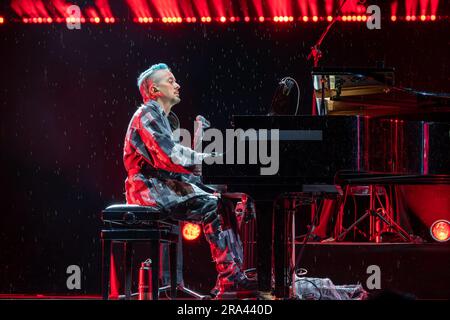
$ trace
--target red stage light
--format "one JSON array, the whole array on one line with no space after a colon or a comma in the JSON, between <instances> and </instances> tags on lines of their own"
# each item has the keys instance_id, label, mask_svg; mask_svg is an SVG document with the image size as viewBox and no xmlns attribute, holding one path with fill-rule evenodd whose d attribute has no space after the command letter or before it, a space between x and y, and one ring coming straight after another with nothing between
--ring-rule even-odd
<instances>
[{"instance_id":1,"label":"red stage light","mask_svg":"<svg viewBox=\"0 0 450 320\"><path fill-rule=\"evenodd\" d=\"M143 18L141 17L139 17L138 20L139 23L143 23Z\"/></svg>"},{"instance_id":2,"label":"red stage light","mask_svg":"<svg viewBox=\"0 0 450 320\"><path fill-rule=\"evenodd\" d=\"M293 16L289 16L289 19L287 19L291 22L293 22L294 18Z\"/></svg>"},{"instance_id":3,"label":"red stage light","mask_svg":"<svg viewBox=\"0 0 450 320\"><path fill-rule=\"evenodd\" d=\"M148 21L148 17L145 17L141 20L145 23L148 23L149 19ZM166 22L167 22L167 20L167 18L164 18L163 19L164 24ZM166 19L166 21L164 21L165 19Z\"/></svg>"},{"instance_id":4,"label":"red stage light","mask_svg":"<svg viewBox=\"0 0 450 320\"><path fill-rule=\"evenodd\" d=\"M356 16L352 16L351 19L353 21L357 21L357 17Z\"/></svg>"},{"instance_id":5,"label":"red stage light","mask_svg":"<svg viewBox=\"0 0 450 320\"><path fill-rule=\"evenodd\" d=\"M433 223L433 224L430 229L431 234L433 238L437 241L442 242L448 241L450 238L450 222L445 220L438 220Z\"/></svg>"},{"instance_id":6,"label":"red stage light","mask_svg":"<svg viewBox=\"0 0 450 320\"><path fill-rule=\"evenodd\" d=\"M221 18L220 16L220 22L224 23L225 21L226 23L226 17L222 16Z\"/></svg>"},{"instance_id":7,"label":"red stage light","mask_svg":"<svg viewBox=\"0 0 450 320\"><path fill-rule=\"evenodd\" d=\"M100 18L99 17L95 17L94 20L94 22L98 24L99 22L100 24Z\"/></svg>"},{"instance_id":8,"label":"red stage light","mask_svg":"<svg viewBox=\"0 0 450 320\"><path fill-rule=\"evenodd\" d=\"M334 19L333 18L332 16L327 16L327 21L330 22Z\"/></svg>"},{"instance_id":9,"label":"red stage light","mask_svg":"<svg viewBox=\"0 0 450 320\"><path fill-rule=\"evenodd\" d=\"M407 15L405 19L407 20L405 21L410 21L411 20L411 16Z\"/></svg>"},{"instance_id":10,"label":"red stage light","mask_svg":"<svg viewBox=\"0 0 450 320\"><path fill-rule=\"evenodd\" d=\"M196 18L194 17L193 16L191 20L194 24L196 22Z\"/></svg>"},{"instance_id":11,"label":"red stage light","mask_svg":"<svg viewBox=\"0 0 450 320\"><path fill-rule=\"evenodd\" d=\"M279 20L278 16L275 16L273 19L274 22L278 22Z\"/></svg>"},{"instance_id":12,"label":"red stage light","mask_svg":"<svg viewBox=\"0 0 450 320\"><path fill-rule=\"evenodd\" d=\"M258 20L260 21L258 22L264 22L265 18L262 16L260 16Z\"/></svg>"},{"instance_id":13,"label":"red stage light","mask_svg":"<svg viewBox=\"0 0 450 320\"><path fill-rule=\"evenodd\" d=\"M85 23L86 21L86 19L85 18L81 18L81 23Z\"/></svg>"},{"instance_id":14,"label":"red stage light","mask_svg":"<svg viewBox=\"0 0 450 320\"><path fill-rule=\"evenodd\" d=\"M397 17L395 16L391 16L391 21L395 22L397 19Z\"/></svg>"},{"instance_id":15,"label":"red stage light","mask_svg":"<svg viewBox=\"0 0 450 320\"><path fill-rule=\"evenodd\" d=\"M309 19L308 16L303 16L303 18L302 18L304 22L308 22Z\"/></svg>"},{"instance_id":16,"label":"red stage light","mask_svg":"<svg viewBox=\"0 0 450 320\"><path fill-rule=\"evenodd\" d=\"M28 18L24 18L22 19L23 23L28 23Z\"/></svg>"},{"instance_id":17,"label":"red stage light","mask_svg":"<svg viewBox=\"0 0 450 320\"><path fill-rule=\"evenodd\" d=\"M52 18L48 17L47 19L47 23L52 23L53 22Z\"/></svg>"},{"instance_id":18,"label":"red stage light","mask_svg":"<svg viewBox=\"0 0 450 320\"><path fill-rule=\"evenodd\" d=\"M431 21L435 21L436 20L436 16L435 15L431 15L430 18Z\"/></svg>"},{"instance_id":19,"label":"red stage light","mask_svg":"<svg viewBox=\"0 0 450 320\"><path fill-rule=\"evenodd\" d=\"M105 19L106 24L107 23L111 22L110 21L110 20L107 16Z\"/></svg>"},{"instance_id":20,"label":"red stage light","mask_svg":"<svg viewBox=\"0 0 450 320\"><path fill-rule=\"evenodd\" d=\"M245 22L249 22L250 21L250 17L246 16L244 19Z\"/></svg>"},{"instance_id":21,"label":"red stage light","mask_svg":"<svg viewBox=\"0 0 450 320\"><path fill-rule=\"evenodd\" d=\"M425 15L421 15L420 17L421 21L425 21L426 20L426 16Z\"/></svg>"},{"instance_id":22,"label":"red stage light","mask_svg":"<svg viewBox=\"0 0 450 320\"><path fill-rule=\"evenodd\" d=\"M176 22L181 23L182 22L182 18L181 17L177 17L176 20Z\"/></svg>"},{"instance_id":23,"label":"red stage light","mask_svg":"<svg viewBox=\"0 0 450 320\"><path fill-rule=\"evenodd\" d=\"M414 16L411 16L411 20L414 21L416 20L416 16L412 15Z\"/></svg>"},{"instance_id":24,"label":"red stage light","mask_svg":"<svg viewBox=\"0 0 450 320\"><path fill-rule=\"evenodd\" d=\"M186 22L191 23L191 19L189 16L187 19L186 17Z\"/></svg>"},{"instance_id":25,"label":"red stage light","mask_svg":"<svg viewBox=\"0 0 450 320\"><path fill-rule=\"evenodd\" d=\"M362 16L362 21L366 21L367 20L367 16L363 15L365 16Z\"/></svg>"},{"instance_id":26,"label":"red stage light","mask_svg":"<svg viewBox=\"0 0 450 320\"><path fill-rule=\"evenodd\" d=\"M186 223L183 225L182 232L183 238L186 240L194 240L198 238L200 236L201 230L200 226L197 224L190 223Z\"/></svg>"},{"instance_id":27,"label":"red stage light","mask_svg":"<svg viewBox=\"0 0 450 320\"><path fill-rule=\"evenodd\" d=\"M359 14L356 18L357 21L361 21L362 19L362 18Z\"/></svg>"},{"instance_id":28,"label":"red stage light","mask_svg":"<svg viewBox=\"0 0 450 320\"><path fill-rule=\"evenodd\" d=\"M312 19L315 23L316 22L318 21L318 17L317 16L313 16Z\"/></svg>"},{"instance_id":29,"label":"red stage light","mask_svg":"<svg viewBox=\"0 0 450 320\"><path fill-rule=\"evenodd\" d=\"M236 18L235 17L231 17L230 20L230 22L235 22L236 20Z\"/></svg>"},{"instance_id":30,"label":"red stage light","mask_svg":"<svg viewBox=\"0 0 450 320\"><path fill-rule=\"evenodd\" d=\"M345 21L343 22L347 21L347 17L346 16L342 16L342 21Z\"/></svg>"},{"instance_id":31,"label":"red stage light","mask_svg":"<svg viewBox=\"0 0 450 320\"><path fill-rule=\"evenodd\" d=\"M3 24L4 22L4 18L2 17L0 17L0 24Z\"/></svg>"},{"instance_id":32,"label":"red stage light","mask_svg":"<svg viewBox=\"0 0 450 320\"><path fill-rule=\"evenodd\" d=\"M206 17L206 22L208 22L208 23L212 21L211 17Z\"/></svg>"}]
</instances>

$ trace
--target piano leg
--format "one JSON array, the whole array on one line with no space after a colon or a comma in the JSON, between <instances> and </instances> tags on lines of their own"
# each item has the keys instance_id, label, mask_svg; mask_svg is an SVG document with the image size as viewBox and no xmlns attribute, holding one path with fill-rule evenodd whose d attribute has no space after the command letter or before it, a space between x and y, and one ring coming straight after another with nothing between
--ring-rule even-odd
<instances>
[{"instance_id":1,"label":"piano leg","mask_svg":"<svg viewBox=\"0 0 450 320\"><path fill-rule=\"evenodd\" d=\"M274 204L273 227L273 256L274 278L275 282L274 287L274 293L276 298L290 298L290 288L293 271L293 267L295 260L295 254L293 249L294 243L294 230L293 232L295 207L296 204L295 197L287 196L282 198Z\"/></svg>"},{"instance_id":2,"label":"piano leg","mask_svg":"<svg viewBox=\"0 0 450 320\"><path fill-rule=\"evenodd\" d=\"M271 272L272 250L272 226L273 204L272 200L256 200L255 205L257 214L256 225L256 233L257 267L258 291L271 292Z\"/></svg>"}]
</instances>

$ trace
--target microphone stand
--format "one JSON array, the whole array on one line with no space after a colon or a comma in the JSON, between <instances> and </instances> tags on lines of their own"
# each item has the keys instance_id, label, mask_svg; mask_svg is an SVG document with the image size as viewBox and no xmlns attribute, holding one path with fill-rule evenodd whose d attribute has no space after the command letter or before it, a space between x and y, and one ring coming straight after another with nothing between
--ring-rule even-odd
<instances>
[{"instance_id":1,"label":"microphone stand","mask_svg":"<svg viewBox=\"0 0 450 320\"><path fill-rule=\"evenodd\" d=\"M343 6L347 0L342 0L339 7L336 11L335 16L329 24L313 47L311 47L311 50L307 58L308 61L313 59L313 65L315 68L318 67L319 61L323 56L322 52L320 48L325 37L329 32L331 28L336 22L338 20L339 14ZM322 97L321 104L319 109L320 111L319 115L324 113L325 107L324 102L325 94L324 81L322 77L321 82ZM312 113L312 115L317 115L316 102L316 97L314 87L313 90Z\"/></svg>"}]
</instances>

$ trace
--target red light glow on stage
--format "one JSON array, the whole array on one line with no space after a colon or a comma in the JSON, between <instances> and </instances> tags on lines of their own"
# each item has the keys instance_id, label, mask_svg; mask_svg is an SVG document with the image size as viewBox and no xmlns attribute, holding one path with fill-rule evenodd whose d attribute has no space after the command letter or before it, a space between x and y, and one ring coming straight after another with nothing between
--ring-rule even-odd
<instances>
[{"instance_id":1,"label":"red light glow on stage","mask_svg":"<svg viewBox=\"0 0 450 320\"><path fill-rule=\"evenodd\" d=\"M439 220L435 222L434 222L430 229L431 234L433 238L437 241L442 242L448 241L450 238L450 222L445 220Z\"/></svg>"},{"instance_id":2,"label":"red light glow on stage","mask_svg":"<svg viewBox=\"0 0 450 320\"><path fill-rule=\"evenodd\" d=\"M0 17L0 24L3 24L4 22L4 18L2 17Z\"/></svg>"},{"instance_id":3,"label":"red light glow on stage","mask_svg":"<svg viewBox=\"0 0 450 320\"><path fill-rule=\"evenodd\" d=\"M189 1L171 0L126 0L125 3L129 8L132 14L131 20L127 17L121 17L118 13L114 14L111 8L112 0L94 0L92 5L80 8L80 18L94 19L92 23L104 22L108 24L130 20L137 23L145 23L142 19L152 17L154 22L165 23L192 23L198 20L204 23L214 22L222 24L242 21L247 22L263 22L267 20L277 22L289 22L300 21L313 23L320 22L331 22L340 2L335 0L266 0L193 0ZM70 16L66 10L73 4L63 0L11 0L11 9L19 16L19 21L26 23L48 23L63 22ZM440 0L390 0L390 14L386 17L392 21L434 21L448 19L437 15ZM351 22L362 22L367 21L366 12L367 2L363 6L359 0L347 0L341 9L340 21ZM95 22L98 16L101 22Z\"/></svg>"},{"instance_id":4,"label":"red light glow on stage","mask_svg":"<svg viewBox=\"0 0 450 320\"><path fill-rule=\"evenodd\" d=\"M188 223L183 224L182 233L184 239L189 241L197 239L200 235L201 233L201 229L199 225L198 224Z\"/></svg>"}]
</instances>

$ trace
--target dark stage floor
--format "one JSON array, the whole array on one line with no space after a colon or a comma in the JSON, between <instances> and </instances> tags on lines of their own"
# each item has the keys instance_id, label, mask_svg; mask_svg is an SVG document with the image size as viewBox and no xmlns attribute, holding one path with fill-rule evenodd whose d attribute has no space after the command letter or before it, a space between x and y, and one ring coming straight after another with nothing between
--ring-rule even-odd
<instances>
[{"instance_id":1,"label":"dark stage floor","mask_svg":"<svg viewBox=\"0 0 450 320\"><path fill-rule=\"evenodd\" d=\"M362 284L363 288L373 295L385 292L394 292L418 299L450 299L450 276L448 272L450 268L450 244L429 243L425 244L393 243L376 244L372 243L312 243L307 243L299 266L308 270L306 277L319 278L328 278L336 285ZM0 295L0 299L53 299L57 300L74 299L94 300L102 298L99 294L78 294L70 295L58 294L17 293L11 294L4 293ZM379 277L378 288L373 288L373 277L375 268ZM193 298L180 292L178 299L189 300ZM165 293L161 293L160 300L167 300ZM133 299L137 299L136 295Z\"/></svg>"}]
</instances>

